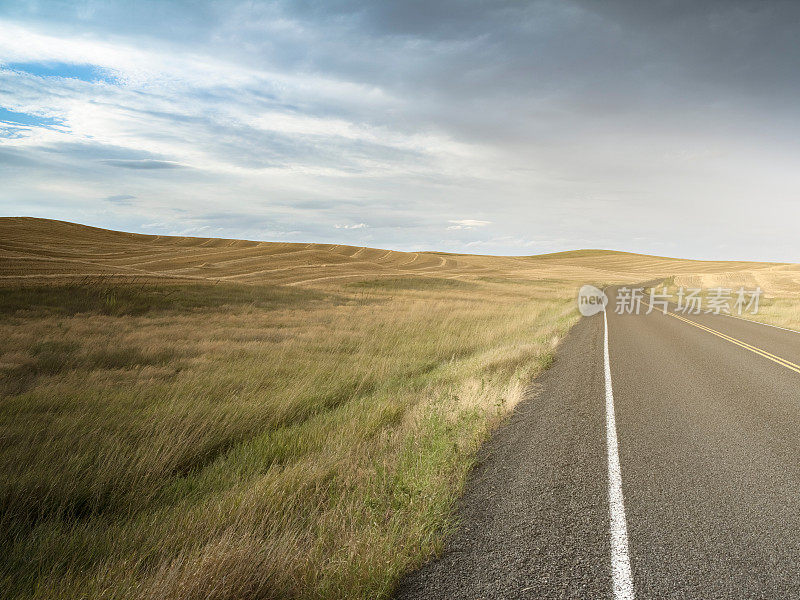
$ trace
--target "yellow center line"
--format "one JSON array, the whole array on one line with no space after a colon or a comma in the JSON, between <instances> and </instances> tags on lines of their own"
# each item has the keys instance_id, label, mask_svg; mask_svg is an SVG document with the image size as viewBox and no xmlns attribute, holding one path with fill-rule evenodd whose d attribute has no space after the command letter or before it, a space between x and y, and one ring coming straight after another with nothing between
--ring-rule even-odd
<instances>
[{"instance_id":1,"label":"yellow center line","mask_svg":"<svg viewBox=\"0 0 800 600\"><path fill-rule=\"evenodd\" d=\"M727 335L716 330L671 312L664 313L675 318L708 332L770 360L795 372L800 373L800 366L792 362L777 356L757 347ZM652 306L646 302L641 302L648 306Z\"/></svg>"}]
</instances>

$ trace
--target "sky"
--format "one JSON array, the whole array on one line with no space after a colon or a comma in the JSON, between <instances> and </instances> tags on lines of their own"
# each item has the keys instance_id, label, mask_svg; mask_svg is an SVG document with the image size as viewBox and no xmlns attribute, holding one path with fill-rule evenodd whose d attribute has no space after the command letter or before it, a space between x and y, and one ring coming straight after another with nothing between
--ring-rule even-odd
<instances>
[{"instance_id":1,"label":"sky","mask_svg":"<svg viewBox=\"0 0 800 600\"><path fill-rule=\"evenodd\" d=\"M0 215L48 217L121 230L165 234L347 244L397 249L523 255L582 248L603 248L691 258L800 261L800 3L792 1L688 0L411 1L353 0L254 2L0 0Z\"/></svg>"}]
</instances>

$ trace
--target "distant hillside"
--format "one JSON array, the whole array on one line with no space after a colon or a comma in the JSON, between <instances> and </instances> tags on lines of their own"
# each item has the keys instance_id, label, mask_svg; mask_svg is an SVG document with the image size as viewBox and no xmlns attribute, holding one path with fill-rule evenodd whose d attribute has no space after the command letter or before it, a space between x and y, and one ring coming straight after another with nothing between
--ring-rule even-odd
<instances>
[{"instance_id":1,"label":"distant hillside","mask_svg":"<svg viewBox=\"0 0 800 600\"><path fill-rule=\"evenodd\" d=\"M409 274L453 278L491 276L535 279L552 278L581 281L638 281L655 276L724 274L724 278L738 272L789 273L790 278L798 275L797 266L776 263L696 261L604 250L580 250L532 256L512 257L422 252L404 252L346 245L267 242L227 239L133 234L54 220L23 217L0 218L0 280L7 282L74 280L86 276L166 280L225 281L295 285L319 285Z\"/></svg>"}]
</instances>

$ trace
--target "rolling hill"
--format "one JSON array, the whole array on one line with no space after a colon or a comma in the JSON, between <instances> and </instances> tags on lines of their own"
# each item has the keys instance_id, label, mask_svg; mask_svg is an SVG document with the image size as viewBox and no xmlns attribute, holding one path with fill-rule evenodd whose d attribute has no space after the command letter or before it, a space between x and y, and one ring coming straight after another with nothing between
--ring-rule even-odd
<instances>
[{"instance_id":1,"label":"rolling hill","mask_svg":"<svg viewBox=\"0 0 800 600\"><path fill-rule=\"evenodd\" d=\"M800 266L787 264L732 261L697 261L602 250L580 250L550 254L512 257L422 252L405 252L343 245L264 242L230 239L147 235L119 232L59 221L20 217L0 218L0 278L8 283L28 280L63 281L85 276L185 281L229 282L302 286L317 286L384 277L393 278L407 276L469 278L484 276L579 281L640 281L658 276L679 275L702 277L704 281L731 280L741 273L749 281L759 281L766 287L795 288L800 281Z\"/></svg>"},{"instance_id":2,"label":"rolling hill","mask_svg":"<svg viewBox=\"0 0 800 600\"><path fill-rule=\"evenodd\" d=\"M599 250L512 257L397 251L328 244L297 244L132 234L43 219L3 217L0 221L0 371L0 597L34 600L121 599L388 598L401 575L438 551L453 526L453 508L484 439L531 392L530 381L555 360L558 344L578 319L574 296L581 283L639 282L661 276L694 281L757 282L771 289L797 288L797 265L691 261ZM769 306L776 323L792 326L800 316L785 297Z\"/></svg>"}]
</instances>

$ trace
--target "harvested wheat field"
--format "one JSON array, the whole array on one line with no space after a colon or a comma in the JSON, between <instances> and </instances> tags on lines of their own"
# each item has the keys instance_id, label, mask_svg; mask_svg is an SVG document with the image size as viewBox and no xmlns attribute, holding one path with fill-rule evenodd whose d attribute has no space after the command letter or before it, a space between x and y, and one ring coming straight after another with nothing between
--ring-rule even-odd
<instances>
[{"instance_id":1,"label":"harvested wheat field","mask_svg":"<svg viewBox=\"0 0 800 600\"><path fill-rule=\"evenodd\" d=\"M471 467L475 451L497 423L523 399L528 383L553 360L557 344L577 319L573 298L580 284L630 283L673 276L677 281L755 282L768 291L774 304L798 289L798 267L763 263L702 262L593 250L527 257L495 257L426 252L410 253L346 246L136 235L41 219L5 218L0 219L0 425L2 597L31 599L120 598L186 599L386 597L402 574L439 549L452 523L452 509Z\"/></svg>"}]
</instances>

